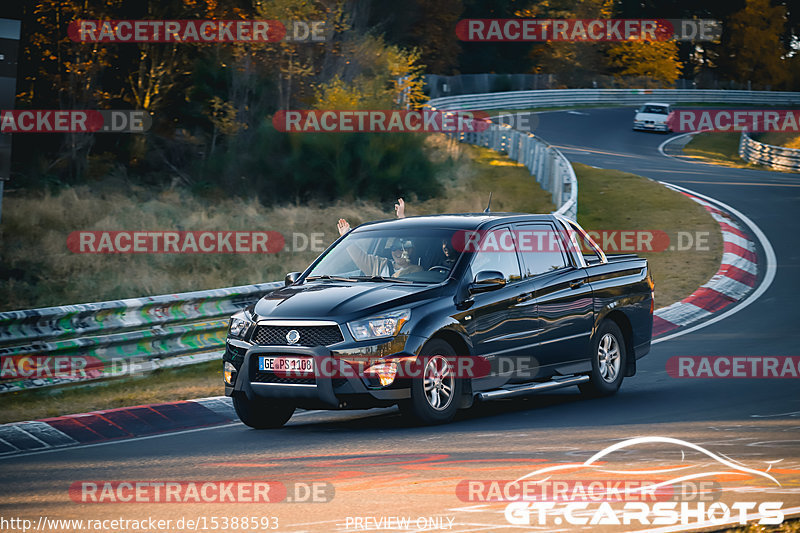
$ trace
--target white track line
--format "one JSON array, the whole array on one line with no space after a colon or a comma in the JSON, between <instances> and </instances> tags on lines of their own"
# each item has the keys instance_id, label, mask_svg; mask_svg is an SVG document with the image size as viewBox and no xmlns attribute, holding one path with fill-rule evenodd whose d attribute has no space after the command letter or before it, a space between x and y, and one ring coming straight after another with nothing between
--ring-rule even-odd
<instances>
[{"instance_id":1,"label":"white track line","mask_svg":"<svg viewBox=\"0 0 800 533\"><path fill-rule=\"evenodd\" d=\"M241 421L231 422L231 423L177 431L160 433L156 434L137 437L116 439L92 444L82 444L71 446L62 446L50 448L49 449L18 453L11 453L0 456L0 460L11 458L23 457L53 452L96 447L147 440L164 437L191 433L232 427L237 426L245 426ZM301 416L312 414L317 414L324 411L318 410L309 410L294 414L291 419Z\"/></svg>"},{"instance_id":2,"label":"white track line","mask_svg":"<svg viewBox=\"0 0 800 533\"><path fill-rule=\"evenodd\" d=\"M739 211L720 201L689 189L665 182L659 181L662 185L676 189L698 197L725 209L747 225L758 240L765 254L766 262L765 276L760 285L749 296L726 311L696 326L653 340L651 344L655 344L681 336L708 326L735 314L745 308L759 298L769 287L773 281L776 274L777 262L773 247L761 229L751 220Z\"/></svg>"},{"instance_id":3,"label":"white track line","mask_svg":"<svg viewBox=\"0 0 800 533\"><path fill-rule=\"evenodd\" d=\"M692 163L692 161L688 161L684 159L669 155L664 152L664 147L669 143L677 140L684 137L693 135L699 133L699 131L695 131L678 135L670 138L661 143L657 148L661 155L674 159L683 161L688 163Z\"/></svg>"}]
</instances>

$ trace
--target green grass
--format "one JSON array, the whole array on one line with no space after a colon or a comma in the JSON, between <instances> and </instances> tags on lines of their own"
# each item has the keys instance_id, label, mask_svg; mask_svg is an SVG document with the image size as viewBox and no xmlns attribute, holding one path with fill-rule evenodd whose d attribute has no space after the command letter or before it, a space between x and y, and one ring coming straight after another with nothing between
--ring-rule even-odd
<instances>
[{"instance_id":1,"label":"green grass","mask_svg":"<svg viewBox=\"0 0 800 533\"><path fill-rule=\"evenodd\" d=\"M13 198L7 220L27 239L27 249L15 248L15 252L40 270L59 272L46 285L56 293L49 295L32 284L33 294L18 294L6 284L0 291L17 296L17 303L41 301L57 304L106 299L113 294L136 296L281 279L286 271L303 269L316 253L286 253L269 256L251 256L139 257L76 256L65 253L65 234L74 228L111 229L119 227L164 229L168 221L179 222L187 229L253 228L324 232L326 244L334 239L336 220L342 215L353 224L393 216L393 206L354 202L326 206L310 205L266 208L255 203L231 200L207 203L174 190L156 194L137 190L139 204L124 194L82 190L35 198ZM716 271L721 253L721 241L716 223L698 204L647 179L626 173L574 164L579 183L579 221L586 229L658 229L666 231L709 231L712 235L710 252L661 252L647 255L656 281L656 300L658 308L688 295ZM0 394L0 423L140 404L222 395L221 364L212 362L184 368L160 370L143 378L128 378L79 387L67 387ZM541 189L525 167L487 149L461 145L437 136L437 153L454 161L449 173L441 176L445 188L442 197L418 203L409 197L406 211L408 216L448 212L482 212L492 190L492 211L546 213L554 210L550 195ZM28 216L32 229L18 226ZM59 278L67 289L57 287Z\"/></svg>"},{"instance_id":2,"label":"green grass","mask_svg":"<svg viewBox=\"0 0 800 533\"><path fill-rule=\"evenodd\" d=\"M689 143L684 146L683 151L685 155L704 162L739 168L749 168L776 171L780 170L749 163L740 158L738 151L741 133L735 132L703 132L693 136ZM753 137L760 142L793 148L800 148L800 135L780 132L767 132Z\"/></svg>"},{"instance_id":3,"label":"green grass","mask_svg":"<svg viewBox=\"0 0 800 533\"><path fill-rule=\"evenodd\" d=\"M743 167L753 167L739 157L738 151L741 133L735 132L705 132L694 135L690 141L683 147L683 153L688 156L704 161L728 166Z\"/></svg>"},{"instance_id":4,"label":"green grass","mask_svg":"<svg viewBox=\"0 0 800 533\"><path fill-rule=\"evenodd\" d=\"M222 366L220 362L213 361L180 368L157 370L145 376L97 382L76 387L57 387L0 394L0 423L4 423L23 420L30 420L90 411L221 395L223 391L222 382Z\"/></svg>"},{"instance_id":5,"label":"green grass","mask_svg":"<svg viewBox=\"0 0 800 533\"><path fill-rule=\"evenodd\" d=\"M765 132L767 133L760 134L755 137L758 141L766 144L785 147L795 149L800 149L800 134L796 133L782 132Z\"/></svg>"},{"instance_id":6,"label":"green grass","mask_svg":"<svg viewBox=\"0 0 800 533\"><path fill-rule=\"evenodd\" d=\"M441 197L410 205L406 215L421 215L443 213L481 212L486 208L490 193L492 193L492 211L505 212L549 213L555 209L551 196L540 187L526 167L492 150L468 145L459 145L462 154L459 167L460 171L446 183L444 193Z\"/></svg>"},{"instance_id":7,"label":"green grass","mask_svg":"<svg viewBox=\"0 0 800 533\"><path fill-rule=\"evenodd\" d=\"M686 297L715 274L719 266L722 253L722 238L718 225L703 207L682 194L666 188L654 181L635 175L615 170L597 169L583 164L573 163L579 183L578 208L578 221L586 230L659 230L668 233L671 244L676 242L678 232L703 232L709 235L707 250L670 250L640 254L648 259L655 280L656 308L664 307Z\"/></svg>"}]
</instances>

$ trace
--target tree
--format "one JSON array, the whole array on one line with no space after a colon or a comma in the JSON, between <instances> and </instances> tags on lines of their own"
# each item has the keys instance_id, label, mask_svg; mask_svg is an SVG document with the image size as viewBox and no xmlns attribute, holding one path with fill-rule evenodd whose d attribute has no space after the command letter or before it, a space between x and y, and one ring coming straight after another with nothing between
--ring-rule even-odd
<instances>
[{"instance_id":1,"label":"tree","mask_svg":"<svg viewBox=\"0 0 800 533\"><path fill-rule=\"evenodd\" d=\"M289 40L263 45L269 56L274 58L277 66L279 109L289 109L304 91L310 88L311 81L324 67L325 56L336 53L335 35L348 29L347 19L343 0L337 0L327 3L303 0L272 0L268 2L256 2L256 10L259 17L286 22L297 21L325 21L327 40L322 43L296 42Z\"/></svg>"},{"instance_id":2,"label":"tree","mask_svg":"<svg viewBox=\"0 0 800 533\"><path fill-rule=\"evenodd\" d=\"M608 45L604 43L582 42L547 42L533 46L530 56L535 63L534 71L538 73L556 74L561 82L571 86L585 85L596 76L605 73L606 65L604 53ZM612 0L586 0L579 2L572 0L542 0L517 12L516 16L528 18L560 18L569 19L610 18L612 13Z\"/></svg>"},{"instance_id":3,"label":"tree","mask_svg":"<svg viewBox=\"0 0 800 533\"><path fill-rule=\"evenodd\" d=\"M769 0L746 0L745 8L732 15L724 29L723 39L724 55L720 60L722 69L729 77L742 82L749 81L758 86L778 85L787 80L787 66L785 62L785 50L781 41L787 21L786 8L780 5L772 7Z\"/></svg>"},{"instance_id":4,"label":"tree","mask_svg":"<svg viewBox=\"0 0 800 533\"><path fill-rule=\"evenodd\" d=\"M318 109L372 109L410 106L419 107L425 99L422 88L424 66L418 63L420 55L418 50L407 51L395 45L387 45L381 37L368 35L351 39L342 45L341 51L344 67L333 79L315 85L315 99L314 106Z\"/></svg>"},{"instance_id":5,"label":"tree","mask_svg":"<svg viewBox=\"0 0 800 533\"><path fill-rule=\"evenodd\" d=\"M369 20L373 25L374 30L382 33L387 42L409 49L418 49L420 54L420 62L427 65L427 73L445 75L452 74L458 66L458 58L461 51L461 44L455 37L455 28L464 10L463 0L406 0L401 10L396 4L389 2L368 2Z\"/></svg>"},{"instance_id":6,"label":"tree","mask_svg":"<svg viewBox=\"0 0 800 533\"><path fill-rule=\"evenodd\" d=\"M632 83L637 86L652 85L666 88L672 87L680 75L681 65L678 55L678 44L674 41L633 41L629 42L622 42L611 46L607 51L609 65L616 70L615 77L644 77L648 80L637 79Z\"/></svg>"}]
</instances>

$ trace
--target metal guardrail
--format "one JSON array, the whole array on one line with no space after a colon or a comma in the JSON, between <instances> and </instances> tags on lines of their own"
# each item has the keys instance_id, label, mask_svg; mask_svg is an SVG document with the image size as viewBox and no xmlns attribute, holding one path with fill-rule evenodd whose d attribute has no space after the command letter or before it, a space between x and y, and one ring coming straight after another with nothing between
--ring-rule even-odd
<instances>
[{"instance_id":1,"label":"metal guardrail","mask_svg":"<svg viewBox=\"0 0 800 533\"><path fill-rule=\"evenodd\" d=\"M462 142L485 147L508 155L510 159L521 163L526 166L543 189L551 193L552 201L557 207L555 213L560 214L572 219L576 219L578 206L578 183L571 164L561 152L533 134L512 129L510 125L490 123L487 129L481 131L459 132L447 133L451 138L455 138ZM441 99L429 101L428 106L434 110L446 111L438 106Z\"/></svg>"},{"instance_id":2,"label":"metal guardrail","mask_svg":"<svg viewBox=\"0 0 800 533\"><path fill-rule=\"evenodd\" d=\"M674 104L685 103L715 103L800 106L800 92L693 89L558 89L554 90L536 90L466 95L437 98L429 103L442 110L533 109L531 108L579 105L636 105L651 101Z\"/></svg>"},{"instance_id":3,"label":"metal guardrail","mask_svg":"<svg viewBox=\"0 0 800 533\"><path fill-rule=\"evenodd\" d=\"M751 138L747 132L743 131L740 138L739 151L740 157L747 162L767 166L774 169L800 172L800 149L795 149L761 143Z\"/></svg>"},{"instance_id":4,"label":"metal guardrail","mask_svg":"<svg viewBox=\"0 0 800 533\"><path fill-rule=\"evenodd\" d=\"M282 281L244 286L158 296L0 313L0 393L126 375L133 371L144 372L163 367L181 366L220 358L224 345L229 316L277 287L283 286Z\"/></svg>"}]
</instances>

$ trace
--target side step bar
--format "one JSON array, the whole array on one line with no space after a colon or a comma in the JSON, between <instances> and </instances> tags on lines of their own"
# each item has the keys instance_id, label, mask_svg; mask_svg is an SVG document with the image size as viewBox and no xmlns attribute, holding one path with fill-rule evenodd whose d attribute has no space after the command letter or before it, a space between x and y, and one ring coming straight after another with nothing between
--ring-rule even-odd
<instances>
[{"instance_id":1,"label":"side step bar","mask_svg":"<svg viewBox=\"0 0 800 533\"><path fill-rule=\"evenodd\" d=\"M590 377L587 375L575 375L556 378L550 381L538 383L518 385L495 390L477 393L476 398L483 400L489 400L524 395L547 390L551 390L580 384L589 381Z\"/></svg>"}]
</instances>

